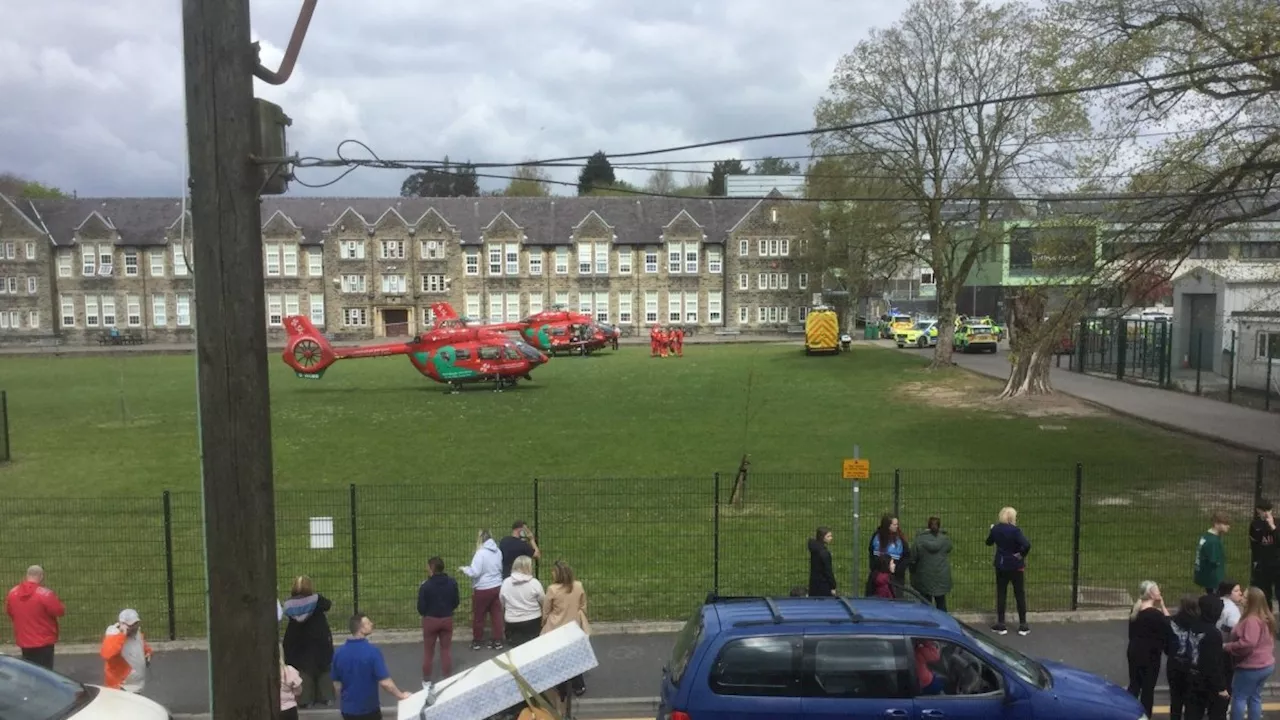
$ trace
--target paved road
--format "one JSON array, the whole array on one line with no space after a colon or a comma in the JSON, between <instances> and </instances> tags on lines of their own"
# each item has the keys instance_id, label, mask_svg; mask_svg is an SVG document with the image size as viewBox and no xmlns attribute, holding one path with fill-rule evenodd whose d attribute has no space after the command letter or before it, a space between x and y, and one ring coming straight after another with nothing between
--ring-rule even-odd
<instances>
[{"instance_id":1,"label":"paved road","mask_svg":"<svg viewBox=\"0 0 1280 720\"><path fill-rule=\"evenodd\" d=\"M1163 426L1258 452L1280 456L1280 413L1270 413L1180 392L1160 389L1078 373L1056 367L1051 369L1052 382L1055 389L1067 395L1113 409L1117 412ZM999 379L1007 378L1009 370L1007 356L1002 352L995 355L954 355L954 361L958 366Z\"/></svg>"},{"instance_id":2,"label":"paved road","mask_svg":"<svg viewBox=\"0 0 1280 720\"><path fill-rule=\"evenodd\" d=\"M582 707L584 717L639 717L652 706L642 702L626 702L627 709L607 711L619 699L640 700L655 697L662 666L667 662L675 639L673 634L597 636L592 642L601 666L587 676L588 692L585 699L592 701ZM1029 655L1065 662L1094 672L1121 685L1128 684L1125 657L1127 625L1122 621L1036 625L1028 638L1011 634L999 640ZM207 663L204 651L175 651L156 654L145 694L166 705L175 714L207 713ZM391 673L402 689L420 688L421 648L418 644L383 645ZM101 662L95 656L60 656L56 669L84 682L101 682ZM455 672L492 656L489 652L472 652L467 645L458 642L454 647Z\"/></svg>"}]
</instances>

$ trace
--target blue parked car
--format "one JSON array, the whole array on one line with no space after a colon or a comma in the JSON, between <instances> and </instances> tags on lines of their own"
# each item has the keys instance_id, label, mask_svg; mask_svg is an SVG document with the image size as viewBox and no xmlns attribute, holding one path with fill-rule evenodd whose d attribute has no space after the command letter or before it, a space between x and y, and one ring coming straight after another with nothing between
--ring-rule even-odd
<instances>
[{"instance_id":1,"label":"blue parked car","mask_svg":"<svg viewBox=\"0 0 1280 720\"><path fill-rule=\"evenodd\" d=\"M804 597L794 598L722 598L711 595L686 624L677 638L671 663L663 671L659 720L708 720L746 718L892 719L911 720L1147 720L1140 703L1123 689L1095 675L1057 663L1034 660L1004 646L929 605L916 602L871 598Z\"/></svg>"}]
</instances>

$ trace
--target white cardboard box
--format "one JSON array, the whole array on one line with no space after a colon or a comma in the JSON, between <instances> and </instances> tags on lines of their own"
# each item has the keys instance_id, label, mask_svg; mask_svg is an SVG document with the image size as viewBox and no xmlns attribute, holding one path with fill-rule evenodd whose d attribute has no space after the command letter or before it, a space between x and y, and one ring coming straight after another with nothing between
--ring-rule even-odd
<instances>
[{"instance_id":1,"label":"white cardboard box","mask_svg":"<svg viewBox=\"0 0 1280 720\"><path fill-rule=\"evenodd\" d=\"M437 683L430 692L434 696L428 706L428 691L423 690L400 702L398 708L398 720L481 720L524 701L514 677L491 659ZM575 621L497 656L499 660L514 667L539 694L598 666L598 662L587 636Z\"/></svg>"}]
</instances>

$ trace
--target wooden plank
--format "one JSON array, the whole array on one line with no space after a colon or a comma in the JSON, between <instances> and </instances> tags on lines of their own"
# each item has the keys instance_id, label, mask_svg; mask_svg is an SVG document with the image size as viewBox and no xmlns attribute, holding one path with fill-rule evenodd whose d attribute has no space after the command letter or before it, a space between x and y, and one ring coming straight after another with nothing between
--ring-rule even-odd
<instances>
[{"instance_id":1,"label":"wooden plank","mask_svg":"<svg viewBox=\"0 0 1280 720\"><path fill-rule=\"evenodd\" d=\"M218 719L274 719L279 717L278 627L275 609L276 563L270 417L258 175L250 161L253 111L253 71L258 61L251 47L249 0L183 0L183 24L191 195L197 362L207 564L211 714Z\"/></svg>"}]
</instances>

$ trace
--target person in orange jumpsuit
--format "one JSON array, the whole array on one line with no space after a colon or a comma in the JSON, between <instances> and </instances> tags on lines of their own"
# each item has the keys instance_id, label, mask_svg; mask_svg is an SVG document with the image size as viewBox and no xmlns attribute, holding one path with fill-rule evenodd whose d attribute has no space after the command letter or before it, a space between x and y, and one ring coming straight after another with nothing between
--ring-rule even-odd
<instances>
[{"instance_id":1,"label":"person in orange jumpsuit","mask_svg":"<svg viewBox=\"0 0 1280 720\"><path fill-rule=\"evenodd\" d=\"M650 335L651 347L651 357L658 357L659 355L661 340L660 329L656 324L651 327Z\"/></svg>"},{"instance_id":2,"label":"person in orange jumpsuit","mask_svg":"<svg viewBox=\"0 0 1280 720\"><path fill-rule=\"evenodd\" d=\"M673 345L675 353L679 357L683 356L682 352L684 337L684 332L683 328L678 327L673 330Z\"/></svg>"},{"instance_id":3,"label":"person in orange jumpsuit","mask_svg":"<svg viewBox=\"0 0 1280 720\"><path fill-rule=\"evenodd\" d=\"M671 351L671 340L672 336L669 328L664 328L659 330L660 340L660 347L661 357L665 358L668 357Z\"/></svg>"}]
</instances>

